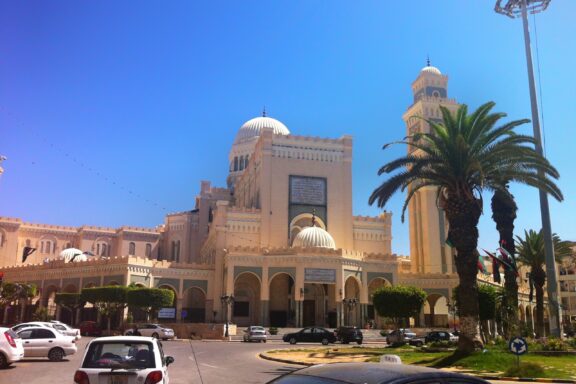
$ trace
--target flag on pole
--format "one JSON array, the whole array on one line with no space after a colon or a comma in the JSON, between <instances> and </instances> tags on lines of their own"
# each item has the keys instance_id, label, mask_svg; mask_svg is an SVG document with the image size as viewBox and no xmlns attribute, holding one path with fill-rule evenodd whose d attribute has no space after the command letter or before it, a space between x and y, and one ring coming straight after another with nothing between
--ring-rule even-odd
<instances>
[{"instance_id":1,"label":"flag on pole","mask_svg":"<svg viewBox=\"0 0 576 384\"><path fill-rule=\"evenodd\" d=\"M26 247L23 248L22 261L24 263L28 257L29 256L36 251L36 248L34 248L26 246Z\"/></svg>"},{"instance_id":2,"label":"flag on pole","mask_svg":"<svg viewBox=\"0 0 576 384\"><path fill-rule=\"evenodd\" d=\"M489 273L486 268L482 259L482 257L479 253L478 255L478 262L477 260L478 271L484 274L484 275L488 275Z\"/></svg>"},{"instance_id":3,"label":"flag on pole","mask_svg":"<svg viewBox=\"0 0 576 384\"><path fill-rule=\"evenodd\" d=\"M515 271L518 276L518 272L516 268L512 263L512 259L506 260L505 260L497 255L496 253L491 253L483 249L484 252L490 257L495 260L504 267L509 270Z\"/></svg>"}]
</instances>

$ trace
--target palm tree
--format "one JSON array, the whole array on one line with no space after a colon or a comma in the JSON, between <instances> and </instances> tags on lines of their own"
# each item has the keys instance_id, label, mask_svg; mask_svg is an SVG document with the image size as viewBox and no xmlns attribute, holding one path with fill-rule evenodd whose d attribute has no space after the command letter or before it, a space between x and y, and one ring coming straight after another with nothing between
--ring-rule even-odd
<instances>
[{"instance_id":1,"label":"palm tree","mask_svg":"<svg viewBox=\"0 0 576 384\"><path fill-rule=\"evenodd\" d=\"M515 254L514 235L514 222L517 216L516 213L518 209L513 196L508 189L508 182L501 182L504 188L495 190L491 202L492 214L492 218L496 224L500 240L500 246L506 250L513 258ZM502 297L502 306L505 308L514 308L514 311L507 311L504 319L506 338L517 334L518 330L518 294L517 271L513 269L504 268L504 293ZM514 259L511 264L515 265Z\"/></svg>"},{"instance_id":2,"label":"palm tree","mask_svg":"<svg viewBox=\"0 0 576 384\"><path fill-rule=\"evenodd\" d=\"M482 200L481 193L483 189L502 190L503 186L496 180L509 180L540 188L559 200L563 198L560 190L547 176L557 179L558 173L554 167L534 150L534 138L514 133L514 128L529 121L525 120L513 121L496 128L496 123L506 115L502 113L490 113L495 103L488 102L469 115L467 105L461 105L453 115L446 107L440 107L443 117L441 122L426 120L430 128L430 133L415 133L396 143L408 145L411 150L407 155L387 163L379 169L378 174L400 172L391 176L373 191L369 199L370 204L376 203L382 209L395 192L409 190L402 211L402 221L410 200L421 188L437 187L437 201L440 208L444 210L449 225L448 238L456 250L455 261L459 278L458 296L461 333L457 353L470 354L474 349L474 340L477 334L478 314L477 263L478 220L482 212Z\"/></svg>"},{"instance_id":3,"label":"palm tree","mask_svg":"<svg viewBox=\"0 0 576 384\"><path fill-rule=\"evenodd\" d=\"M530 276L533 282L536 293L536 328L535 326L536 337L544 337L544 285L546 281L546 273L544 269L545 260L544 241L542 230L538 232L532 230L524 231L524 238L516 236L517 243L516 247L517 257L517 261L521 264L530 268ZM560 240L559 235L553 234L553 241L555 257L556 262L560 263L563 258L572 256L572 252L570 242Z\"/></svg>"}]
</instances>

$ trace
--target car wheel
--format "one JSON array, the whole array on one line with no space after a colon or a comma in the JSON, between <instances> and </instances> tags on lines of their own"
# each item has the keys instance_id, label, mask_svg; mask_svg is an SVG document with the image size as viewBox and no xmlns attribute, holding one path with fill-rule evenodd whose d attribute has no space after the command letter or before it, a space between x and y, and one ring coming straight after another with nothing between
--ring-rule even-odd
<instances>
[{"instance_id":1,"label":"car wheel","mask_svg":"<svg viewBox=\"0 0 576 384\"><path fill-rule=\"evenodd\" d=\"M262 340L264 344L265 342L266 344L267 340L263 340Z\"/></svg>"},{"instance_id":2,"label":"car wheel","mask_svg":"<svg viewBox=\"0 0 576 384\"><path fill-rule=\"evenodd\" d=\"M363 341L361 340L357 340L357 344L360 345L361 345Z\"/></svg>"},{"instance_id":3,"label":"car wheel","mask_svg":"<svg viewBox=\"0 0 576 384\"><path fill-rule=\"evenodd\" d=\"M329 344L329 340L327 338L323 338L321 342L323 346L324 345L328 345Z\"/></svg>"},{"instance_id":4,"label":"car wheel","mask_svg":"<svg viewBox=\"0 0 576 384\"><path fill-rule=\"evenodd\" d=\"M154 332L151 336L156 339L160 338L159 337L158 333Z\"/></svg>"},{"instance_id":5,"label":"car wheel","mask_svg":"<svg viewBox=\"0 0 576 384\"><path fill-rule=\"evenodd\" d=\"M293 345L297 343L297 342L296 338L292 337L291 339L290 337L289 343Z\"/></svg>"},{"instance_id":6,"label":"car wheel","mask_svg":"<svg viewBox=\"0 0 576 384\"><path fill-rule=\"evenodd\" d=\"M423 346L423 342L419 341L421 342L417 342L416 345L418 347L422 347Z\"/></svg>"},{"instance_id":7,"label":"car wheel","mask_svg":"<svg viewBox=\"0 0 576 384\"><path fill-rule=\"evenodd\" d=\"M6 368L10 365L7 360L6 356L2 353L0 353L0 368L2 369Z\"/></svg>"},{"instance_id":8,"label":"car wheel","mask_svg":"<svg viewBox=\"0 0 576 384\"><path fill-rule=\"evenodd\" d=\"M65 355L64 352L61 348L53 348L53 349L49 351L48 356L49 360L52 361L61 361Z\"/></svg>"}]
</instances>

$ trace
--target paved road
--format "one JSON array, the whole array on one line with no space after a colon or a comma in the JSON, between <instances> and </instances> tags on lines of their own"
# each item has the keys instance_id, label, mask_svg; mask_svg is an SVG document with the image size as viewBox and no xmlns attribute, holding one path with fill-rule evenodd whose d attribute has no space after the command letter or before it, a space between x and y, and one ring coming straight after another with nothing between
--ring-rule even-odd
<instances>
[{"instance_id":1,"label":"paved road","mask_svg":"<svg viewBox=\"0 0 576 384\"><path fill-rule=\"evenodd\" d=\"M256 343L195 341L191 343L187 341L167 341L163 343L165 354L175 357L175 363L169 367L170 384L246 384L250 383L259 384L265 383L282 374L290 372L301 367L292 365L262 360L257 356L260 352L272 349L291 348L289 344L278 342L269 342L265 344ZM79 342L78 353L68 357L62 362L50 362L46 359L26 359L13 365L8 369L0 371L0 384L58 384L73 383L74 373L80 364L87 343L91 338L84 337ZM493 381L498 384L517 383L515 382ZM312 346L310 343L302 346Z\"/></svg>"},{"instance_id":2,"label":"paved road","mask_svg":"<svg viewBox=\"0 0 576 384\"><path fill-rule=\"evenodd\" d=\"M175 357L175 363L169 367L170 384L186 384L190 383L219 384L265 383L275 377L299 367L263 360L257 357L261 351L290 347L285 343L269 342L265 344L256 343L224 342L211 342L195 341L191 344L187 341L163 341L165 354ZM6 370L0 370L0 384L56 384L73 383L74 373L79 366L86 346L90 338L84 337L78 343L78 352L68 357L62 362L50 362L46 359L25 359L14 364Z\"/></svg>"}]
</instances>

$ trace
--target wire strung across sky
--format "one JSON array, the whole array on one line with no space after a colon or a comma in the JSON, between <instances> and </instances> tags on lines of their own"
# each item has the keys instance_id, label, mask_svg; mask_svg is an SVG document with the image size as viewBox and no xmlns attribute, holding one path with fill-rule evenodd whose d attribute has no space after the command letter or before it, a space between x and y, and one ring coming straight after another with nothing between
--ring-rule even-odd
<instances>
[{"instance_id":1,"label":"wire strung across sky","mask_svg":"<svg viewBox=\"0 0 576 384\"><path fill-rule=\"evenodd\" d=\"M60 154L83 169L102 180L107 184L115 188L119 189L132 196L133 196L146 203L162 210L168 213L168 209L156 201L149 199L133 189L113 179L103 172L80 159L76 155L47 139L47 138L36 131L25 126L13 113L2 106L0 106L0 113L12 120L14 127L26 132L31 135L34 136L46 144L50 146L51 149ZM31 164L36 164L33 160Z\"/></svg>"}]
</instances>

